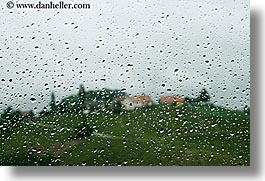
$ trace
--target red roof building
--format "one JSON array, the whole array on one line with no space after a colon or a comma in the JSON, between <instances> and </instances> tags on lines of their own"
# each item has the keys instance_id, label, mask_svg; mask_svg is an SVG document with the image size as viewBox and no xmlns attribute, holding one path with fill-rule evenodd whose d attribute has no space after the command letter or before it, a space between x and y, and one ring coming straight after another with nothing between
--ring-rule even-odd
<instances>
[{"instance_id":1,"label":"red roof building","mask_svg":"<svg viewBox=\"0 0 265 181\"><path fill-rule=\"evenodd\" d=\"M183 103L185 99L183 97L177 96L164 96L166 97L161 97L159 100L160 103L165 104L171 104L175 102L179 103Z\"/></svg>"}]
</instances>

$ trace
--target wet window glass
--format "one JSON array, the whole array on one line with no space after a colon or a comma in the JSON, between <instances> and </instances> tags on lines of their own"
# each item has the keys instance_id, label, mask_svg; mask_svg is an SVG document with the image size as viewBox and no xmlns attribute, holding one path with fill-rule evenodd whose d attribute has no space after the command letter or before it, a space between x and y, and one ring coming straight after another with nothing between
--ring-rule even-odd
<instances>
[{"instance_id":1,"label":"wet window glass","mask_svg":"<svg viewBox=\"0 0 265 181\"><path fill-rule=\"evenodd\" d=\"M155 0L151 1L137 0L120 1L116 0L60 1L7 0L0 3L0 63L0 165L69 166L219 166L250 166L250 93L249 2L245 0L237 1L187 0L179 1L169 0L165 1Z\"/></svg>"}]
</instances>

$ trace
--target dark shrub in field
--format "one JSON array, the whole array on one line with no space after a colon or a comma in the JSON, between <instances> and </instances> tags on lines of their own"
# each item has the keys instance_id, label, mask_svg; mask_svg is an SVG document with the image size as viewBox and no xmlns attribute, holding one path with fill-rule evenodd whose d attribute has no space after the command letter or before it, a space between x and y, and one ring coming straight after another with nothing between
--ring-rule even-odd
<instances>
[{"instance_id":1,"label":"dark shrub in field","mask_svg":"<svg viewBox=\"0 0 265 181\"><path fill-rule=\"evenodd\" d=\"M82 126L84 127L75 128L75 134L74 138L76 139L79 138L84 138L89 137L93 134L94 130L92 127L86 126Z\"/></svg>"}]
</instances>

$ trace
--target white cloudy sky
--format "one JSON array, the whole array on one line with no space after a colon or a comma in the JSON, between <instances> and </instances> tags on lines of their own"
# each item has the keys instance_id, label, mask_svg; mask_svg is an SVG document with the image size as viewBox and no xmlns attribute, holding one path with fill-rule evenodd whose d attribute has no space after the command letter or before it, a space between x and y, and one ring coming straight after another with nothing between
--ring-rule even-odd
<instances>
[{"instance_id":1,"label":"white cloudy sky","mask_svg":"<svg viewBox=\"0 0 265 181\"><path fill-rule=\"evenodd\" d=\"M81 3L86 2L91 4L91 10L51 10L7 9L5 0L0 2L0 99L0 109L8 105L12 105L24 110L36 108L38 110L47 105L50 99L50 93L54 91L58 99L77 92L79 86L82 82L87 89L104 88L126 89L128 93L135 95L144 93L151 95L154 100L163 95L176 95L195 96L204 87L210 92L213 102L220 105L241 109L244 105L249 105L250 80L249 39L249 2L245 0L214 0L184 0L180 1L170 0L129 0L125 1L113 0L90 1L76 0L75 2ZM30 0L13 0L20 3L37 2ZM36 98L37 102L30 102L31 97ZM51 0L42 0L43 3ZM73 2L68 0L63 2Z\"/></svg>"}]
</instances>

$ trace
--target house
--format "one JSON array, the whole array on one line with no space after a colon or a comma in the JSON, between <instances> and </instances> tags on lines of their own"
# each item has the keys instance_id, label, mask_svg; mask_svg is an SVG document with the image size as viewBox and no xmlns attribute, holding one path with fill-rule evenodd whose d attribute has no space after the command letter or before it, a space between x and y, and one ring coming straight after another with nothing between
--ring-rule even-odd
<instances>
[{"instance_id":1,"label":"house","mask_svg":"<svg viewBox=\"0 0 265 181\"><path fill-rule=\"evenodd\" d=\"M152 100L150 96L146 96L142 95L144 96L131 96L123 97L120 101L123 107L123 109L128 110L133 110L137 108L146 107L152 106L153 104Z\"/></svg>"},{"instance_id":2,"label":"house","mask_svg":"<svg viewBox=\"0 0 265 181\"><path fill-rule=\"evenodd\" d=\"M33 111L21 111L20 113L22 117L23 121L33 121L35 116L34 115Z\"/></svg>"},{"instance_id":3,"label":"house","mask_svg":"<svg viewBox=\"0 0 265 181\"><path fill-rule=\"evenodd\" d=\"M185 100L183 97L179 96L166 96L164 97L160 97L159 102L159 103L164 104L171 104L176 103L177 106L182 106Z\"/></svg>"}]
</instances>

